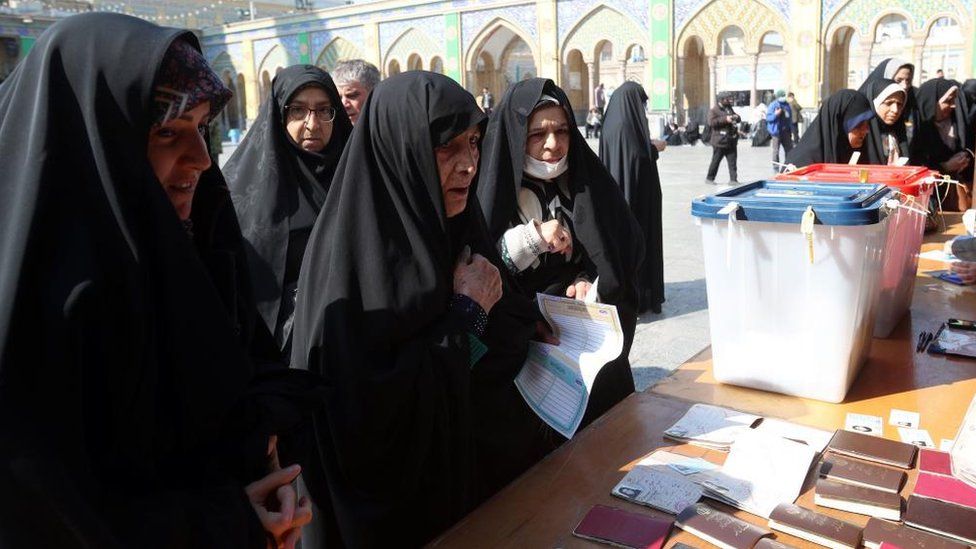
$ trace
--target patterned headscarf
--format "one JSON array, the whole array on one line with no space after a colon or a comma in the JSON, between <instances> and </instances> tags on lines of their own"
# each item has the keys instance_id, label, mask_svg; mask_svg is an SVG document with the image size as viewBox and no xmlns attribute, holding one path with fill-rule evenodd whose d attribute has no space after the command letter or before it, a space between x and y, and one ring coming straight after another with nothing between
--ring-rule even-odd
<instances>
[{"instance_id":1,"label":"patterned headscarf","mask_svg":"<svg viewBox=\"0 0 976 549\"><path fill-rule=\"evenodd\" d=\"M185 40L175 40L169 48L159 70L154 91L154 122L158 125L179 117L206 101L210 101L210 117L213 118L225 105L233 95L211 68L199 51Z\"/></svg>"}]
</instances>

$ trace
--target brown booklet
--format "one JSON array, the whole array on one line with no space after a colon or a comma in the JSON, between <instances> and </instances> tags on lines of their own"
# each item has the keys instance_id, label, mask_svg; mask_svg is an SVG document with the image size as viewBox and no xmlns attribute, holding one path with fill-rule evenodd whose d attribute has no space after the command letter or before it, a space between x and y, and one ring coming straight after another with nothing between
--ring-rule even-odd
<instances>
[{"instance_id":1,"label":"brown booklet","mask_svg":"<svg viewBox=\"0 0 976 549\"><path fill-rule=\"evenodd\" d=\"M846 457L828 453L821 461L819 473L820 477L848 484L881 490L897 494L907 479L907 474L902 471Z\"/></svg>"},{"instance_id":2,"label":"brown booklet","mask_svg":"<svg viewBox=\"0 0 976 549\"><path fill-rule=\"evenodd\" d=\"M771 532L713 508L703 503L695 503L684 509L676 518L675 525L684 530L712 544L725 549L752 549L761 538L772 535Z\"/></svg>"},{"instance_id":3,"label":"brown booklet","mask_svg":"<svg viewBox=\"0 0 976 549\"><path fill-rule=\"evenodd\" d=\"M897 493L893 493L841 483L826 479L818 479L816 484L814 501L816 505L882 518L894 520L901 520L901 498Z\"/></svg>"},{"instance_id":4,"label":"brown booklet","mask_svg":"<svg viewBox=\"0 0 976 549\"><path fill-rule=\"evenodd\" d=\"M797 549L793 546L791 546L770 538L762 538L756 545L754 549Z\"/></svg>"},{"instance_id":5,"label":"brown booklet","mask_svg":"<svg viewBox=\"0 0 976 549\"><path fill-rule=\"evenodd\" d=\"M836 549L857 549L861 542L861 528L853 524L788 503L782 503L775 508L769 518L769 527L773 530L777 530L820 545Z\"/></svg>"},{"instance_id":6,"label":"brown booklet","mask_svg":"<svg viewBox=\"0 0 976 549\"><path fill-rule=\"evenodd\" d=\"M917 450L917 447L913 445L846 430L837 430L828 445L828 449L838 454L908 469L912 467Z\"/></svg>"},{"instance_id":7,"label":"brown booklet","mask_svg":"<svg viewBox=\"0 0 976 549\"><path fill-rule=\"evenodd\" d=\"M955 542L943 537L910 527L876 518L870 518L863 532L863 545L869 549L880 549L882 543L892 544L902 549L968 549L966 544Z\"/></svg>"},{"instance_id":8,"label":"brown booklet","mask_svg":"<svg viewBox=\"0 0 976 549\"><path fill-rule=\"evenodd\" d=\"M976 546L976 509L961 506L933 499L914 496L908 498L908 504L904 519L905 524L917 528L949 537Z\"/></svg>"}]
</instances>

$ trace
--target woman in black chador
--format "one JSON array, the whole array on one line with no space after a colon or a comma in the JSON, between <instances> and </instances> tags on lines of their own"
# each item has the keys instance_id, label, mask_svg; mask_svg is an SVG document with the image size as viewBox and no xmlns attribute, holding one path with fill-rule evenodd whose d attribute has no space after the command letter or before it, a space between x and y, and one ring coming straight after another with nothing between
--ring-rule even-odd
<instances>
[{"instance_id":1,"label":"woman in black chador","mask_svg":"<svg viewBox=\"0 0 976 549\"><path fill-rule=\"evenodd\" d=\"M241 235L219 170L211 164L205 141L207 125L231 96L201 56L195 35L118 14L84 14L52 24L0 89L0 191L0 356L0 547L266 547L270 543L292 546L311 513L308 502L296 502L290 484L299 469L273 470L273 436L301 417L300 408L291 405L289 385L301 376L283 369L254 378L253 350L260 339L246 274Z\"/></svg>"},{"instance_id":2,"label":"woman in black chador","mask_svg":"<svg viewBox=\"0 0 976 549\"><path fill-rule=\"evenodd\" d=\"M787 155L787 162L796 167L802 167L816 163L848 163L855 151L861 151L857 164L869 164L868 156L862 151L869 131L869 121L876 116L874 108L864 95L854 90L842 89L829 96L821 105L817 116L803 135L799 142Z\"/></svg>"},{"instance_id":3,"label":"woman in black chador","mask_svg":"<svg viewBox=\"0 0 976 549\"><path fill-rule=\"evenodd\" d=\"M260 315L286 358L289 354L298 276L308 237L324 202L340 156L351 132L352 127L331 77L317 66L296 64L279 72L272 83L272 89L250 130L223 170L231 190L243 234L247 242L248 259Z\"/></svg>"},{"instance_id":4,"label":"woman in black chador","mask_svg":"<svg viewBox=\"0 0 976 549\"><path fill-rule=\"evenodd\" d=\"M488 127L477 193L483 205L491 237L500 251L506 269L514 276L516 286L525 298L534 299L537 292L616 305L626 337L621 357L603 367L596 378L582 425L589 423L635 390L628 358L636 323L638 301L636 277L644 249L640 228L629 209L618 186L573 124L572 108L563 91L548 79L534 78L512 85L493 115Z\"/></svg>"},{"instance_id":5,"label":"woman in black chador","mask_svg":"<svg viewBox=\"0 0 976 549\"><path fill-rule=\"evenodd\" d=\"M908 157L909 151L906 124L906 111L907 93L901 85L889 79L877 79L866 83L862 92L871 103L876 115L869 122L869 130L864 149L869 163L879 165L893 165L900 157Z\"/></svg>"},{"instance_id":6,"label":"woman in black chador","mask_svg":"<svg viewBox=\"0 0 976 549\"><path fill-rule=\"evenodd\" d=\"M626 82L615 91L607 108L604 133L601 137L599 152L601 160L622 190L627 201L643 232L645 245L644 260L639 272L638 283L640 311L650 310L655 313L660 313L662 304L665 300L664 289L662 206L662 191L657 165L659 151L651 142L645 111L647 96L643 88L635 82ZM730 172L735 180L733 164Z\"/></svg>"},{"instance_id":7,"label":"woman in black chador","mask_svg":"<svg viewBox=\"0 0 976 549\"><path fill-rule=\"evenodd\" d=\"M419 546L466 514L483 494L476 477L473 396L476 371L516 372L525 360L528 339L535 331L535 318L528 311L517 317L514 304L502 297L502 283L472 188L478 165L480 142L486 118L471 95L450 78L415 70L385 80L373 90L337 168L330 193L312 231L299 282L291 366L320 373L327 387L323 411L315 418L316 451L305 467L304 481L318 510L306 538L310 547Z\"/></svg>"},{"instance_id":8,"label":"woman in black chador","mask_svg":"<svg viewBox=\"0 0 976 549\"><path fill-rule=\"evenodd\" d=\"M971 191L973 179L973 153L966 148L973 130L967 122L966 101L960 83L952 79L936 78L927 81L919 87L917 95L920 122L914 133L911 145L911 164L928 167L961 182L963 186L955 186L955 192L946 185L939 185L939 193L945 200L942 205L947 211L965 211L971 207Z\"/></svg>"}]
</instances>

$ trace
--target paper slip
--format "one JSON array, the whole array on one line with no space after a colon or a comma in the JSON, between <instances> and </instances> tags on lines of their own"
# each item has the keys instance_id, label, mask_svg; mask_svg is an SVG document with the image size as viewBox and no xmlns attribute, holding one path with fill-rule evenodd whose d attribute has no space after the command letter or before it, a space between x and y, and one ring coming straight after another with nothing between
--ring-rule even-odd
<instances>
[{"instance_id":1,"label":"paper slip","mask_svg":"<svg viewBox=\"0 0 976 549\"><path fill-rule=\"evenodd\" d=\"M927 430L921 429L915 429L900 427L898 430L901 441L916 445L917 446L929 448L935 448L935 444Z\"/></svg>"},{"instance_id":2,"label":"paper slip","mask_svg":"<svg viewBox=\"0 0 976 549\"><path fill-rule=\"evenodd\" d=\"M694 458L680 454L663 450L658 450L647 456L641 459L637 465L649 467L653 466L657 469L679 476L687 478L692 481L696 481L698 475L703 472L720 468L720 466L710 462L701 458ZM665 466L668 468L661 468Z\"/></svg>"},{"instance_id":3,"label":"paper slip","mask_svg":"<svg viewBox=\"0 0 976 549\"><path fill-rule=\"evenodd\" d=\"M849 413L846 415L845 430L852 431L879 437L883 435L882 417L861 414Z\"/></svg>"},{"instance_id":4,"label":"paper slip","mask_svg":"<svg viewBox=\"0 0 976 549\"><path fill-rule=\"evenodd\" d=\"M945 251L941 249L937 249L918 254L920 259L924 259L949 263L954 263L960 260L953 255L945 253Z\"/></svg>"},{"instance_id":5,"label":"paper slip","mask_svg":"<svg viewBox=\"0 0 976 549\"><path fill-rule=\"evenodd\" d=\"M658 465L636 465L613 489L610 494L635 503L645 505L668 513L677 514L687 506L697 502L702 497L702 490L698 485L691 481L658 468L666 466Z\"/></svg>"},{"instance_id":6,"label":"paper slip","mask_svg":"<svg viewBox=\"0 0 976 549\"><path fill-rule=\"evenodd\" d=\"M668 464L668 467L683 475L692 475L706 471L717 469L719 466L701 458L688 458L684 460Z\"/></svg>"},{"instance_id":7,"label":"paper slip","mask_svg":"<svg viewBox=\"0 0 976 549\"><path fill-rule=\"evenodd\" d=\"M953 447L955 441L952 439L941 439L939 449L942 451L951 451Z\"/></svg>"},{"instance_id":8,"label":"paper slip","mask_svg":"<svg viewBox=\"0 0 976 549\"><path fill-rule=\"evenodd\" d=\"M540 310L560 340L559 346L538 342L530 342L527 359L515 380L516 386L527 403L538 416L566 438L572 438L578 428L584 414L595 377L605 364L617 358L622 353L624 337L616 307L612 305L591 303L541 294L536 294Z\"/></svg>"},{"instance_id":9,"label":"paper slip","mask_svg":"<svg viewBox=\"0 0 976 549\"><path fill-rule=\"evenodd\" d=\"M974 396L958 432L950 452L952 460L952 472L954 476L966 482L971 486L976 487L976 396Z\"/></svg>"},{"instance_id":10,"label":"paper slip","mask_svg":"<svg viewBox=\"0 0 976 549\"><path fill-rule=\"evenodd\" d=\"M664 437L714 449L727 450L741 433L748 430L760 417L728 409L704 404L694 404L681 419L664 432Z\"/></svg>"},{"instance_id":11,"label":"paper slip","mask_svg":"<svg viewBox=\"0 0 976 549\"><path fill-rule=\"evenodd\" d=\"M818 452L822 452L829 442L834 433L773 418L763 418L762 422L754 429L755 431L777 436L787 439L806 444Z\"/></svg>"},{"instance_id":12,"label":"paper slip","mask_svg":"<svg viewBox=\"0 0 976 549\"><path fill-rule=\"evenodd\" d=\"M751 513L767 518L776 506L782 503L793 503L799 495L817 452L810 446L776 436L750 430L741 434L731 448L729 456L724 465L718 470L701 473L698 479L705 491L705 495Z\"/></svg>"},{"instance_id":13,"label":"paper slip","mask_svg":"<svg viewBox=\"0 0 976 549\"><path fill-rule=\"evenodd\" d=\"M920 416L917 412L913 412L895 409L892 409L890 413L889 424L898 427L917 429L920 423Z\"/></svg>"}]
</instances>

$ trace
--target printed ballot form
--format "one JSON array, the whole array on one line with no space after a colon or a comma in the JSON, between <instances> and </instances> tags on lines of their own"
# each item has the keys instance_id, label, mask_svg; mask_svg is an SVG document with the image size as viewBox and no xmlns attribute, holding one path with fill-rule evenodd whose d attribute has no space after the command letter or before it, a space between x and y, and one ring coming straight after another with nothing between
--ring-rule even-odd
<instances>
[{"instance_id":1,"label":"printed ballot form","mask_svg":"<svg viewBox=\"0 0 976 549\"><path fill-rule=\"evenodd\" d=\"M581 422L595 378L605 364L617 358L622 353L624 336L616 307L612 305L592 303L542 294L536 294L540 311L549 322L560 341L558 346L534 341L530 343L526 362L515 380L516 386L527 403L540 418L565 437L572 438Z\"/></svg>"}]
</instances>

